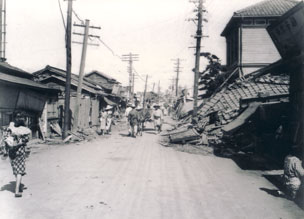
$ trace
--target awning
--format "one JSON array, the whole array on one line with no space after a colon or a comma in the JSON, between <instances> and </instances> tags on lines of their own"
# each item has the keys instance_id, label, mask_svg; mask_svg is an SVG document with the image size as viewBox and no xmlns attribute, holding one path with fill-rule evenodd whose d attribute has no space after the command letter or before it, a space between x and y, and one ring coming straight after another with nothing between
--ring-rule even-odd
<instances>
[{"instance_id":1,"label":"awning","mask_svg":"<svg viewBox=\"0 0 304 219\"><path fill-rule=\"evenodd\" d=\"M114 106L118 104L114 102L106 97L103 97L105 101L108 105Z\"/></svg>"},{"instance_id":2,"label":"awning","mask_svg":"<svg viewBox=\"0 0 304 219\"><path fill-rule=\"evenodd\" d=\"M48 96L40 91L28 89L29 88L18 86L11 86L7 85L1 86L0 84L0 111L14 111L18 109L21 110L29 111L34 112L41 113L43 109Z\"/></svg>"},{"instance_id":3,"label":"awning","mask_svg":"<svg viewBox=\"0 0 304 219\"><path fill-rule=\"evenodd\" d=\"M48 91L54 92L58 92L58 90L56 89L50 88L43 84L40 84L36 82L26 78L17 77L17 76L10 75L3 73L0 72L0 81L2 81L4 83L11 83L24 86L31 88Z\"/></svg>"}]
</instances>

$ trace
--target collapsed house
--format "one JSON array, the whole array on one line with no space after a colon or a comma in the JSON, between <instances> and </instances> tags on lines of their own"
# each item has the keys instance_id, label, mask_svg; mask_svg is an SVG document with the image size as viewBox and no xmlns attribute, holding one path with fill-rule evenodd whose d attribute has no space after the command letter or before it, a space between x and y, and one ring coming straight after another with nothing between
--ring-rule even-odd
<instances>
[{"instance_id":1,"label":"collapsed house","mask_svg":"<svg viewBox=\"0 0 304 219\"><path fill-rule=\"evenodd\" d=\"M298 108L288 102L294 103L299 94L288 94L296 89L296 82L293 73L292 62L281 61L282 53L267 32L267 27L281 19L282 15L291 10L301 3L291 0L267 0L236 12L223 31L222 36L226 36L227 46L227 78L215 93L208 98L205 98L199 107L198 116L192 120L192 124L190 124L189 116L181 122L181 127L169 134L172 143L191 142L197 144L215 145L219 147L230 147L238 151L247 151L265 153L280 160L285 156L288 151L292 132L298 132L294 126L299 127L299 123L290 126L291 117L296 117L289 112L296 112L291 108ZM178 138L175 133L184 133L183 138Z\"/></svg>"}]
</instances>

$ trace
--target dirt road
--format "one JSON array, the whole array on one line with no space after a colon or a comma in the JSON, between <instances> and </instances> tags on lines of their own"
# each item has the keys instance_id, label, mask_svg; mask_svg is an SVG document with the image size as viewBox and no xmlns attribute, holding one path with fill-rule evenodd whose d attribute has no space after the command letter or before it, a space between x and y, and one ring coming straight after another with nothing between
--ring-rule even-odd
<instances>
[{"instance_id":1,"label":"dirt road","mask_svg":"<svg viewBox=\"0 0 304 219\"><path fill-rule=\"evenodd\" d=\"M27 163L27 171L28 175L24 178L24 182L28 188L20 199L15 199L13 192L13 178L8 161L0 161L0 219L22 218L40 219L47 218L54 219L94 218L113 219L186 219L229 218L233 219L242 218L276 218L301 218L303 211L290 201L270 195L259 188L275 189L275 187L262 176L262 172L241 170L232 160L228 159L185 153L158 144L159 136L149 132L135 139L125 136L126 132L121 125L119 129L110 136L101 137L91 142L59 146L47 146L36 153L32 153Z\"/></svg>"}]
</instances>

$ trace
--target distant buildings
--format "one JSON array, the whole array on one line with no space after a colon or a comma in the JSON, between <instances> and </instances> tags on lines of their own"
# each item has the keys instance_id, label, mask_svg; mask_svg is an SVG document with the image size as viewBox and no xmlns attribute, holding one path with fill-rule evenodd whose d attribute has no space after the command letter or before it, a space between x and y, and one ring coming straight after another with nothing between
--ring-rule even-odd
<instances>
[{"instance_id":1,"label":"distant buildings","mask_svg":"<svg viewBox=\"0 0 304 219\"><path fill-rule=\"evenodd\" d=\"M78 126L81 128L85 128L97 126L99 122L99 111L109 105L115 106L121 104L121 97L117 95L113 94L113 87L120 85L116 80L102 73L94 71L83 78L81 101L79 107L79 119ZM47 120L47 126L43 127L46 133L50 133L52 126L62 127L64 116L64 101L65 97L64 95L66 79L66 72L65 70L50 66L46 66L45 68L33 73L39 82L44 84L49 87L58 89L60 92L57 99L49 99L45 107L44 112L45 120ZM72 73L71 78L71 89L70 106L72 117L70 122L73 127L73 117L75 109L77 88L79 76Z\"/></svg>"}]
</instances>

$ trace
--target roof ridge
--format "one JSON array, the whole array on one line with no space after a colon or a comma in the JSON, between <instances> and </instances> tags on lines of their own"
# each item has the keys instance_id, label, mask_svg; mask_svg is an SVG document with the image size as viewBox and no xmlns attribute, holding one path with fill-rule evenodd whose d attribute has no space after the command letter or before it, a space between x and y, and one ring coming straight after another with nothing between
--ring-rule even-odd
<instances>
[{"instance_id":1,"label":"roof ridge","mask_svg":"<svg viewBox=\"0 0 304 219\"><path fill-rule=\"evenodd\" d=\"M233 16L242 16L242 14L246 14L254 13L258 14L261 10L264 13L260 13L261 15L268 16L279 16L283 14L292 7L301 2L298 0L264 0L262 1L257 3L246 7L235 12Z\"/></svg>"},{"instance_id":2,"label":"roof ridge","mask_svg":"<svg viewBox=\"0 0 304 219\"><path fill-rule=\"evenodd\" d=\"M108 79L117 81L115 78L108 74L101 71L96 70L92 70L90 73L86 74L86 76L91 75L91 74L96 73L108 78Z\"/></svg>"}]
</instances>

